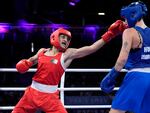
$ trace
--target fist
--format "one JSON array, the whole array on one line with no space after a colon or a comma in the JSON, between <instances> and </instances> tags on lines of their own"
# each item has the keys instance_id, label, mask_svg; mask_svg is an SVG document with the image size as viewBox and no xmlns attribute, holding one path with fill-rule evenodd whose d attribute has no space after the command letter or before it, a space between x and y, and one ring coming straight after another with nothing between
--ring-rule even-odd
<instances>
[{"instance_id":1,"label":"fist","mask_svg":"<svg viewBox=\"0 0 150 113\"><path fill-rule=\"evenodd\" d=\"M115 87L116 79L119 74L119 72L114 69L116 68L112 68L112 69L103 79L100 84L100 86L103 92L104 91L105 93L109 93L112 92L113 88Z\"/></svg>"},{"instance_id":2,"label":"fist","mask_svg":"<svg viewBox=\"0 0 150 113\"><path fill-rule=\"evenodd\" d=\"M33 64L33 63L25 59L23 59L17 63L16 66L17 71L21 73L25 73Z\"/></svg>"},{"instance_id":3,"label":"fist","mask_svg":"<svg viewBox=\"0 0 150 113\"><path fill-rule=\"evenodd\" d=\"M108 29L108 31L111 31L114 35L115 36L116 36L121 33L127 28L128 28L127 24L121 20L118 20L112 24Z\"/></svg>"},{"instance_id":4,"label":"fist","mask_svg":"<svg viewBox=\"0 0 150 113\"><path fill-rule=\"evenodd\" d=\"M128 27L127 24L124 24L126 23L120 20L118 20L115 22L109 27L107 32L102 35L102 39L106 42L108 42L113 38L114 38L118 35L120 34Z\"/></svg>"}]
</instances>

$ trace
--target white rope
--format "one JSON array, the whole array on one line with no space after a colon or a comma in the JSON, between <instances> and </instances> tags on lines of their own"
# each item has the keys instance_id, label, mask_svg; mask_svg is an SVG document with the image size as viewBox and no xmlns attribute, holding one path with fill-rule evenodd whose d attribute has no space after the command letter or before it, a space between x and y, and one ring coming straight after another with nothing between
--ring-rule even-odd
<instances>
[{"instance_id":1,"label":"white rope","mask_svg":"<svg viewBox=\"0 0 150 113\"><path fill-rule=\"evenodd\" d=\"M23 91L27 88L24 87L0 87L0 91Z\"/></svg>"},{"instance_id":2,"label":"white rope","mask_svg":"<svg viewBox=\"0 0 150 113\"><path fill-rule=\"evenodd\" d=\"M106 109L111 108L111 105L65 105L64 107L68 109L82 109L91 108L89 109L93 108L97 109L96 108L100 109L104 108L102 109ZM12 110L14 107L15 106L0 106L0 110Z\"/></svg>"},{"instance_id":3,"label":"white rope","mask_svg":"<svg viewBox=\"0 0 150 113\"><path fill-rule=\"evenodd\" d=\"M97 87L86 87L74 88L70 88L64 87L66 88L57 88L61 91L101 91L101 88ZM0 87L0 91L23 91L27 88L24 87ZM115 87L114 90L114 91L119 89L119 87Z\"/></svg>"},{"instance_id":4,"label":"white rope","mask_svg":"<svg viewBox=\"0 0 150 113\"><path fill-rule=\"evenodd\" d=\"M104 109L109 108L112 106L110 105L65 105L65 108L72 109L78 109L91 108L100 108L98 109L106 108Z\"/></svg>"},{"instance_id":5,"label":"white rope","mask_svg":"<svg viewBox=\"0 0 150 113\"><path fill-rule=\"evenodd\" d=\"M12 110L14 107L15 106L0 106L0 110Z\"/></svg>"},{"instance_id":6,"label":"white rope","mask_svg":"<svg viewBox=\"0 0 150 113\"><path fill-rule=\"evenodd\" d=\"M112 69L66 69L66 72L108 72ZM0 72L17 72L16 68L0 68ZM30 72L34 72L37 70L35 68L31 68L27 71ZM127 72L127 70L123 69L122 68L121 72Z\"/></svg>"}]
</instances>

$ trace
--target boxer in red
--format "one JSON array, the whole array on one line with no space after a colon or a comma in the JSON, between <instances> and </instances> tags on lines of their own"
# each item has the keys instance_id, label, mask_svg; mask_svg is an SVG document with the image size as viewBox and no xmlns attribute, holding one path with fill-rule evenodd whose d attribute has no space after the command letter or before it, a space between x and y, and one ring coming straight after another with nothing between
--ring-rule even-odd
<instances>
[{"instance_id":1,"label":"boxer in red","mask_svg":"<svg viewBox=\"0 0 150 113\"><path fill-rule=\"evenodd\" d=\"M53 32L50 37L50 44L53 45L52 48L48 48L48 49L43 48L38 51L36 55L33 56L28 59L24 59L20 61L16 64L16 68L20 73L24 73L33 65L38 63L37 71L36 72L32 79L32 82L30 86L26 89L24 94L23 96L13 110L12 113L35 113L35 112L38 108L47 113L67 113L67 112L60 100L59 97L58 85L62 76L65 72L65 70L70 64L74 59L79 58L86 56L95 52L99 49L106 43L108 42L117 35L123 32L123 31L126 27L126 26L123 21L119 20L118 20L110 26L107 32L103 35L101 39L100 39L90 46L88 46L82 47L78 49L72 48L68 48L70 42L72 37L70 31L66 30L67 29L60 28Z\"/></svg>"}]
</instances>

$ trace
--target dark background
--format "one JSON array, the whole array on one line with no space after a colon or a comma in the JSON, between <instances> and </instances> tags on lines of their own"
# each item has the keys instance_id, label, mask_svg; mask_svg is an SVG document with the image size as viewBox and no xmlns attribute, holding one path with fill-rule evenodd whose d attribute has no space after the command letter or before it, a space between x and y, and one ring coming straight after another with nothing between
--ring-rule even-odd
<instances>
[{"instance_id":1,"label":"dark background","mask_svg":"<svg viewBox=\"0 0 150 113\"><path fill-rule=\"evenodd\" d=\"M135 0L109 0L111 1L103 0L77 0L78 2L74 7L69 5L69 1L72 1L70 0L2 0L0 6L0 21L3 22L9 22L14 23L19 19L24 18L28 20L29 22L40 23L63 23L68 24L72 26L77 26L81 27L86 24L108 25L109 25L116 20L120 18L120 10L122 7L127 5L132 2L137 1ZM149 10L149 7L150 1L148 0L142 0L147 6ZM103 16L98 16L97 13L99 12L103 12L107 15ZM76 0L71 0L74 1Z\"/></svg>"}]
</instances>

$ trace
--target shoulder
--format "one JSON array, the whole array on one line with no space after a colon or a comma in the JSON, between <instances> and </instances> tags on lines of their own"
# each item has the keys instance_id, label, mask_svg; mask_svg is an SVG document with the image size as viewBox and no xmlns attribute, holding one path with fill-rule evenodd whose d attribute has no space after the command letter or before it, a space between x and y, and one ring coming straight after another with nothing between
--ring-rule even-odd
<instances>
[{"instance_id":1,"label":"shoulder","mask_svg":"<svg viewBox=\"0 0 150 113\"><path fill-rule=\"evenodd\" d=\"M71 55L72 52L72 48L68 48L64 53L64 56L68 57L70 53Z\"/></svg>"},{"instance_id":2,"label":"shoulder","mask_svg":"<svg viewBox=\"0 0 150 113\"><path fill-rule=\"evenodd\" d=\"M37 53L38 54L42 52L45 52L51 48L40 48Z\"/></svg>"},{"instance_id":3,"label":"shoulder","mask_svg":"<svg viewBox=\"0 0 150 113\"><path fill-rule=\"evenodd\" d=\"M132 39L137 33L136 29L132 28L127 28L129 29L125 29L123 33L123 39Z\"/></svg>"},{"instance_id":4,"label":"shoulder","mask_svg":"<svg viewBox=\"0 0 150 113\"><path fill-rule=\"evenodd\" d=\"M67 58L72 58L73 55L74 57L75 52L76 54L77 49L73 48L69 48L64 52L64 56Z\"/></svg>"},{"instance_id":5,"label":"shoulder","mask_svg":"<svg viewBox=\"0 0 150 113\"><path fill-rule=\"evenodd\" d=\"M136 29L132 28L128 28L124 30L123 34L127 34L130 35L135 33L136 31L137 33Z\"/></svg>"},{"instance_id":6,"label":"shoulder","mask_svg":"<svg viewBox=\"0 0 150 113\"><path fill-rule=\"evenodd\" d=\"M64 53L64 54L68 54L72 53L78 49L72 48L68 48Z\"/></svg>"}]
</instances>

